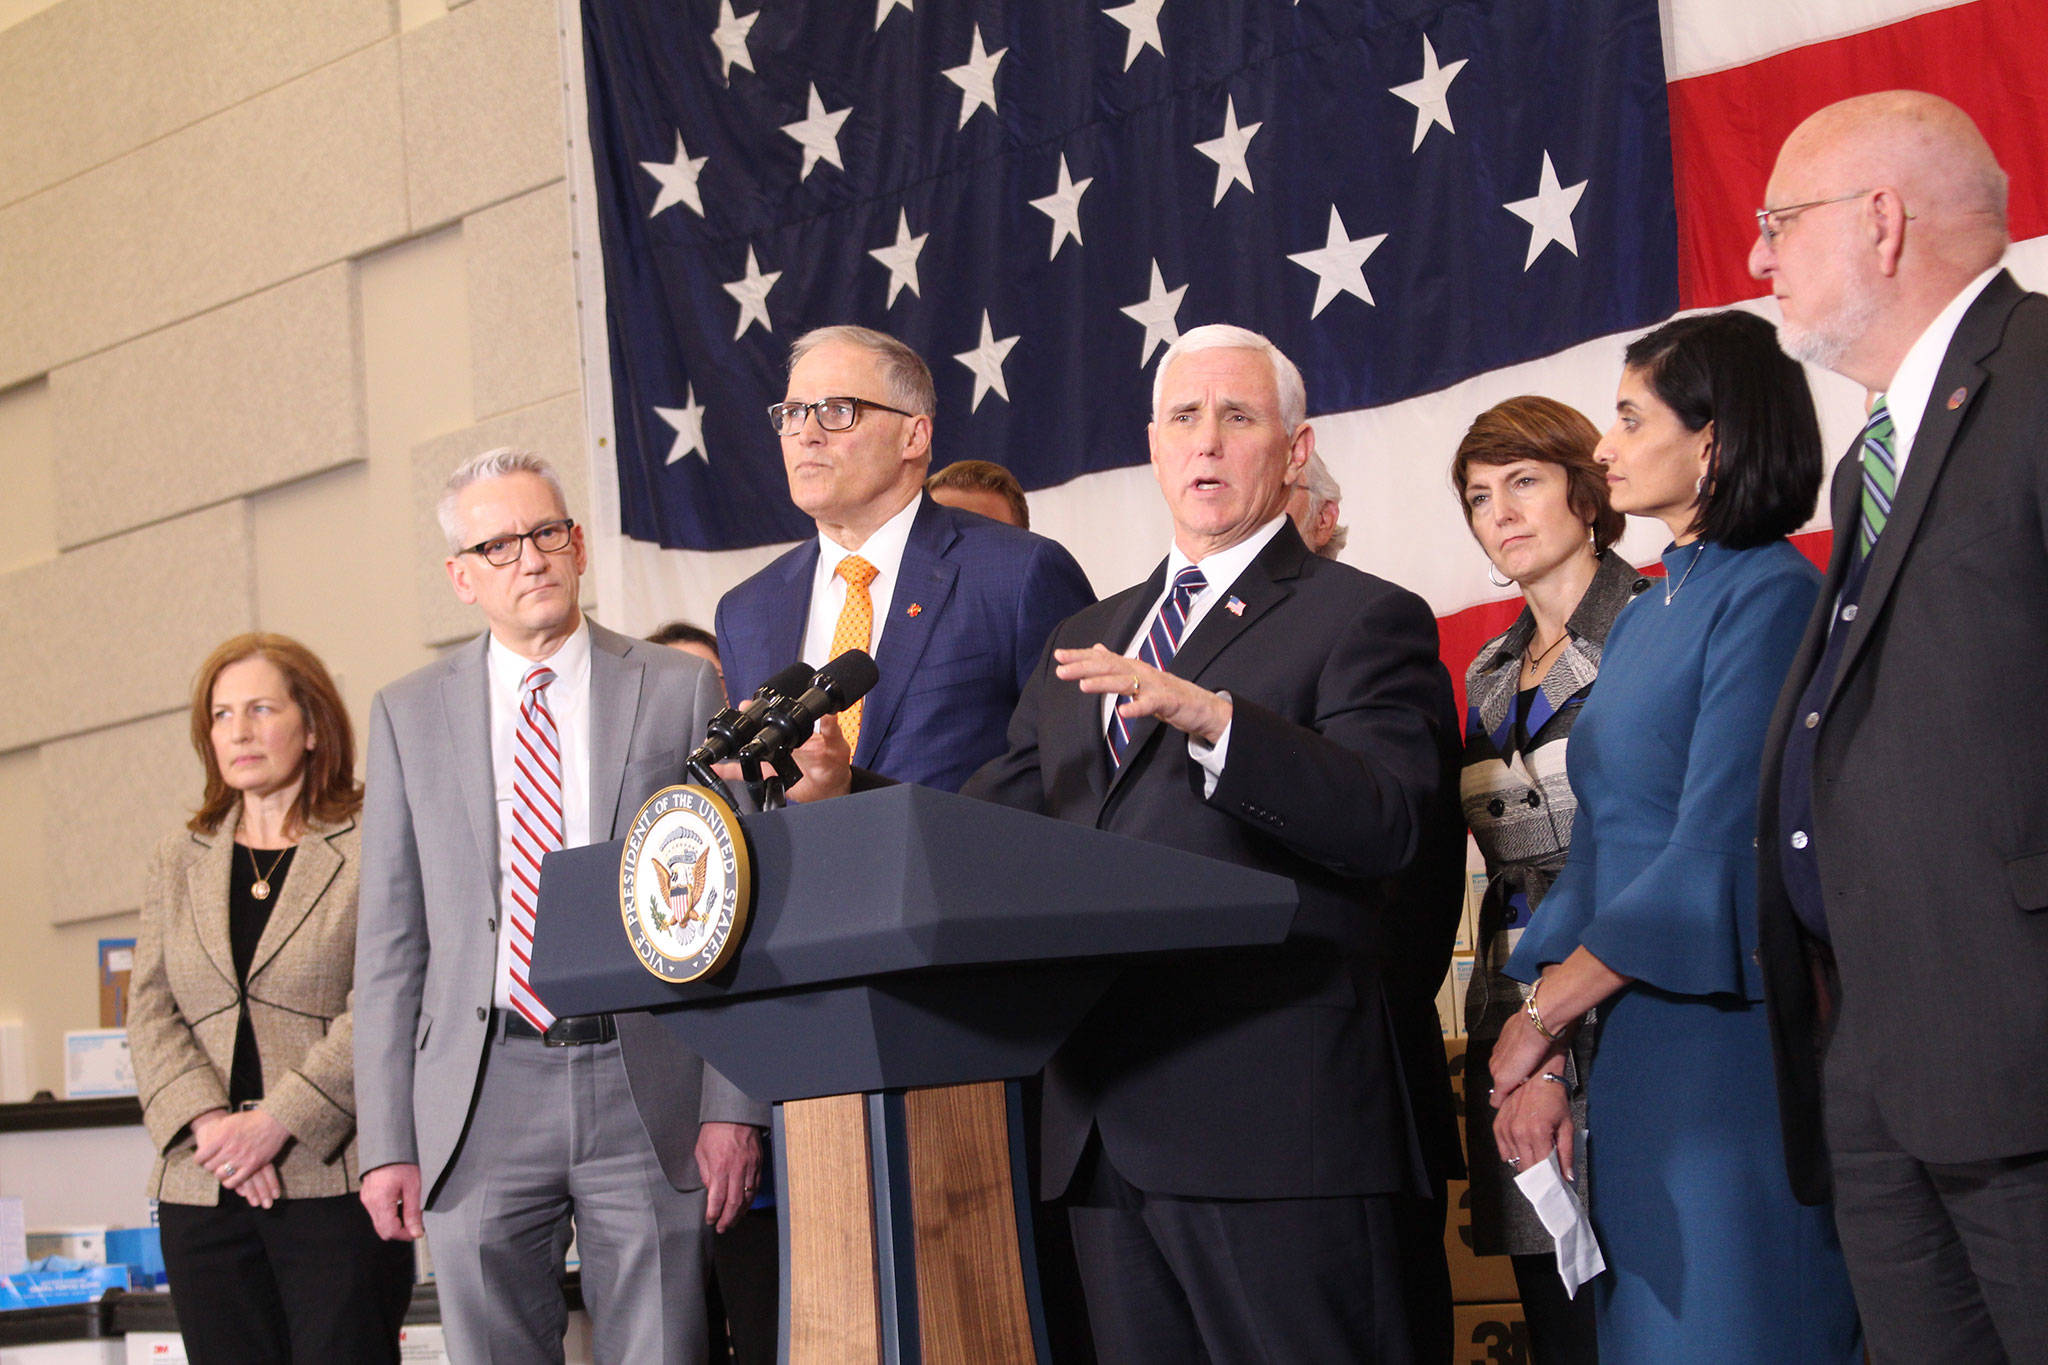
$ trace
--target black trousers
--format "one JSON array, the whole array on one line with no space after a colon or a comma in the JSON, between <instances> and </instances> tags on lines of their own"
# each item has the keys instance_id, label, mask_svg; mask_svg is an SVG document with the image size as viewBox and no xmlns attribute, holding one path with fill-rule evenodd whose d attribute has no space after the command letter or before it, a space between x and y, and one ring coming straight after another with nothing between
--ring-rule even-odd
<instances>
[{"instance_id":1,"label":"black trousers","mask_svg":"<svg viewBox=\"0 0 2048 1365\"><path fill-rule=\"evenodd\" d=\"M713 1360L729 1359L736 1365L774 1365L778 1358L780 1264L776 1210L772 1208L747 1209L726 1231L711 1235L711 1274L707 1279L709 1325ZM725 1352L718 1350L722 1333Z\"/></svg>"},{"instance_id":2,"label":"black trousers","mask_svg":"<svg viewBox=\"0 0 2048 1365\"><path fill-rule=\"evenodd\" d=\"M1877 1365L1978 1365L2048 1361L2048 1152L1969 1163L1924 1163L1902 1149L1887 1129L1867 1088L1830 1053L1826 1067L1825 1122L1834 1183L1836 1224L1872 1361Z\"/></svg>"},{"instance_id":3,"label":"black trousers","mask_svg":"<svg viewBox=\"0 0 2048 1365\"><path fill-rule=\"evenodd\" d=\"M1068 1199L1069 1214L1097 1353L1104 1362L1235 1365L1437 1365L1415 1361L1406 1305L1394 1195L1267 1200L1224 1200L1153 1195L1128 1185L1103 1154L1099 1140L1092 1140Z\"/></svg>"},{"instance_id":4,"label":"black trousers","mask_svg":"<svg viewBox=\"0 0 2048 1365\"><path fill-rule=\"evenodd\" d=\"M308 1365L315 1362L398 1362L398 1334L413 1290L414 1262L411 1243L382 1241L356 1195L280 1200L268 1210L256 1209L238 1195L224 1192L218 1207L163 1203L158 1211L169 1286L189 1359L196 1365Z\"/></svg>"}]
</instances>

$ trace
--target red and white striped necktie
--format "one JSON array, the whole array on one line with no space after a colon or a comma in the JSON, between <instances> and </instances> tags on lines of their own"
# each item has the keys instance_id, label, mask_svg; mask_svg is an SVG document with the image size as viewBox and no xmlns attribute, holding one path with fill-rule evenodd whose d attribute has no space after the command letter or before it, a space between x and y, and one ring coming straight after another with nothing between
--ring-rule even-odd
<instances>
[{"instance_id":1,"label":"red and white striped necktie","mask_svg":"<svg viewBox=\"0 0 2048 1365\"><path fill-rule=\"evenodd\" d=\"M525 676L515 734L512 827L505 832L509 842L511 956L508 965L510 1003L532 1026L544 1032L556 1019L534 994L528 980L543 855L564 846L560 737L544 694L557 675L546 666L536 666Z\"/></svg>"}]
</instances>

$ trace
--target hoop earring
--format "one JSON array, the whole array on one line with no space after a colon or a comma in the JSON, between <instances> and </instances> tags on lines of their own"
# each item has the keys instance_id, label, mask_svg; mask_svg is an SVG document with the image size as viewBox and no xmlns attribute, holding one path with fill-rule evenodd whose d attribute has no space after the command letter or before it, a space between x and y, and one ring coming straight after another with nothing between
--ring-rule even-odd
<instances>
[{"instance_id":1,"label":"hoop earring","mask_svg":"<svg viewBox=\"0 0 2048 1365\"><path fill-rule=\"evenodd\" d=\"M1493 585L1500 588L1506 588L1514 585L1514 580L1497 576L1498 572L1497 567L1489 561L1488 579Z\"/></svg>"}]
</instances>

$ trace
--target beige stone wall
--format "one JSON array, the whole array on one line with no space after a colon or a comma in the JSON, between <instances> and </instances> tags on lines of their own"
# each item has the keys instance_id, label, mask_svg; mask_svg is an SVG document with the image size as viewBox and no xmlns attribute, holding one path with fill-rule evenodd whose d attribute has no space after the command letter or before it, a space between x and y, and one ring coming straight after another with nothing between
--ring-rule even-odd
<instances>
[{"instance_id":1,"label":"beige stone wall","mask_svg":"<svg viewBox=\"0 0 2048 1365\"><path fill-rule=\"evenodd\" d=\"M586 516L556 0L0 0L0 383L0 482L9 515L0 554L0 922L0 1018L25 1024L31 1087L61 1092L62 1032L96 1025L95 940L133 934L148 847L197 800L199 769L186 738L185 709L193 667L223 635L255 627L297 635L327 659L360 726L375 691L478 624L447 592L427 496L453 463L492 444L527 443L558 458L578 513Z\"/></svg>"}]
</instances>

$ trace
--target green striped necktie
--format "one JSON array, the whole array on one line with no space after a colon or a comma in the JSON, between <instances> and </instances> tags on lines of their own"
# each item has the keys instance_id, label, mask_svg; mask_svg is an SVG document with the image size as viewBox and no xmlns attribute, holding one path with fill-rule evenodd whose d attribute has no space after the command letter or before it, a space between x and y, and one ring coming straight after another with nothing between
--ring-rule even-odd
<instances>
[{"instance_id":1,"label":"green striped necktie","mask_svg":"<svg viewBox=\"0 0 2048 1365\"><path fill-rule=\"evenodd\" d=\"M1878 394L1861 435L1862 496L1858 546L1859 557L1867 557L1884 528L1892 507L1898 476L1893 444L1895 437L1894 424L1883 394Z\"/></svg>"}]
</instances>

